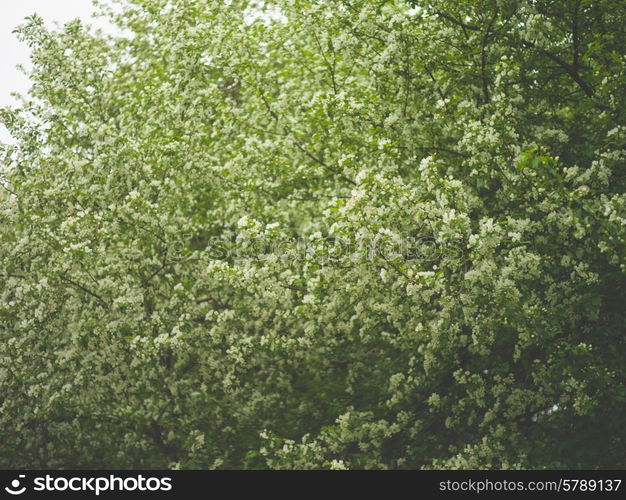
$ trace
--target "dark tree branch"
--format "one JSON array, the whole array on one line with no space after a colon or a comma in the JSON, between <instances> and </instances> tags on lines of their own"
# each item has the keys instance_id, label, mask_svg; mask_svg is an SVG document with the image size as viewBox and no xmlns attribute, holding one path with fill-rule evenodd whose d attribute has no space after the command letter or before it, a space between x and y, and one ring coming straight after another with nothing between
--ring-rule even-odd
<instances>
[{"instance_id":1,"label":"dark tree branch","mask_svg":"<svg viewBox=\"0 0 626 500\"><path fill-rule=\"evenodd\" d=\"M0 273L0 277L5 278L15 278L26 279L27 277L27 276L23 274L7 273L9 274Z\"/></svg>"},{"instance_id":2,"label":"dark tree branch","mask_svg":"<svg viewBox=\"0 0 626 500\"><path fill-rule=\"evenodd\" d=\"M487 47L492 30L498 16L498 11L497 8L491 19L483 37L481 49L481 73L483 97L483 104L488 104L491 99L489 88L489 79L487 73Z\"/></svg>"},{"instance_id":3,"label":"dark tree branch","mask_svg":"<svg viewBox=\"0 0 626 500\"><path fill-rule=\"evenodd\" d=\"M588 97L592 99L596 108L602 111L610 111L612 109L596 100L596 94L594 88L582 78L577 68L575 67L558 56L545 49L540 49L541 52L549 59L563 69ZM533 42L527 41L523 41L524 46L529 47L536 48L536 46Z\"/></svg>"},{"instance_id":4,"label":"dark tree branch","mask_svg":"<svg viewBox=\"0 0 626 500\"><path fill-rule=\"evenodd\" d=\"M572 66L574 71L578 73L579 67L579 59L580 55L579 50L580 46L579 29L579 20L580 0L576 0L574 7L572 26L573 48L573 61Z\"/></svg>"},{"instance_id":5,"label":"dark tree branch","mask_svg":"<svg viewBox=\"0 0 626 500\"><path fill-rule=\"evenodd\" d=\"M442 11L437 11L437 15L465 29L475 31L482 31L480 27L473 25L468 24Z\"/></svg>"},{"instance_id":6,"label":"dark tree branch","mask_svg":"<svg viewBox=\"0 0 626 500\"><path fill-rule=\"evenodd\" d=\"M67 283L95 298L103 305L107 308L110 307L109 303L105 301L102 297L84 286L77 282L69 278L64 275L61 275L60 278L63 282Z\"/></svg>"}]
</instances>

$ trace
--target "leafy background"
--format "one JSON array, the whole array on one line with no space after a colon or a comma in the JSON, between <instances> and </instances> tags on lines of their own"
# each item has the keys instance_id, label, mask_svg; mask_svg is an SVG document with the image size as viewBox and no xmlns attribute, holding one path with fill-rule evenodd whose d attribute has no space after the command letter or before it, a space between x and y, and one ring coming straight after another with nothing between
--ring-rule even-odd
<instances>
[{"instance_id":1,"label":"leafy background","mask_svg":"<svg viewBox=\"0 0 626 500\"><path fill-rule=\"evenodd\" d=\"M97 33L77 19L54 31L33 15L18 30L32 54L31 90L21 104L0 112L15 142L2 146L0 216L0 466L10 468L622 468L626 466L624 424L626 240L624 1L548 0L425 1L287 0L268 2L189 0L120 0L109 13L120 34Z\"/></svg>"}]
</instances>

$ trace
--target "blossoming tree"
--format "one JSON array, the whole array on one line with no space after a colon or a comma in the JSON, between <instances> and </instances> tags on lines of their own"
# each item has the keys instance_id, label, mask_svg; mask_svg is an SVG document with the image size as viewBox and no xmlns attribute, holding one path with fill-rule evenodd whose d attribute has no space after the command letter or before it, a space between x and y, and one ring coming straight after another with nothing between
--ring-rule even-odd
<instances>
[{"instance_id":1,"label":"blossoming tree","mask_svg":"<svg viewBox=\"0 0 626 500\"><path fill-rule=\"evenodd\" d=\"M272 2L193 0L122 0L108 13L120 32L109 36L75 21L51 32L33 15L18 31L32 51L31 90L18 107L0 112L16 143L2 146L0 198L0 467L395 468L625 467L626 197L626 9L623 1L553 0L276 0Z\"/></svg>"}]
</instances>

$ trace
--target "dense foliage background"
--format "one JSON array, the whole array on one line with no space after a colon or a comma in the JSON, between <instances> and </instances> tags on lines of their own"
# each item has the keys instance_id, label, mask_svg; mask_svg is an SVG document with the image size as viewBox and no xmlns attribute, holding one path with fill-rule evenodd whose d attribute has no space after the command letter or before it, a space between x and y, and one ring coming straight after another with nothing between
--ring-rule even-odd
<instances>
[{"instance_id":1,"label":"dense foliage background","mask_svg":"<svg viewBox=\"0 0 626 500\"><path fill-rule=\"evenodd\" d=\"M39 17L29 18L18 33L32 49L32 90L18 109L4 109L0 116L18 142L2 147L0 202L0 467L361 468L626 468L626 266L626 2L622 0L279 0L263 3L240 0L123 0L110 15L121 31L116 37L95 32L77 21L48 32Z\"/></svg>"}]
</instances>

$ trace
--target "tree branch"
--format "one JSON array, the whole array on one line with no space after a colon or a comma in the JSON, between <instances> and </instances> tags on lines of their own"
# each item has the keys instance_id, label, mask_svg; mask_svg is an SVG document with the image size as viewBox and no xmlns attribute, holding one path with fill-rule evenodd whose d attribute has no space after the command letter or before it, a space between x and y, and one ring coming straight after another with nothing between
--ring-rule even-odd
<instances>
[{"instance_id":1,"label":"tree branch","mask_svg":"<svg viewBox=\"0 0 626 500\"><path fill-rule=\"evenodd\" d=\"M476 31L482 31L480 27L473 25L468 24L442 11L436 11L437 15L452 22L453 23L465 29Z\"/></svg>"},{"instance_id":2,"label":"tree branch","mask_svg":"<svg viewBox=\"0 0 626 500\"><path fill-rule=\"evenodd\" d=\"M102 297L84 286L77 282L71 279L64 275L61 275L60 278L62 281L67 283L95 298L108 309L110 307L109 303L105 301Z\"/></svg>"}]
</instances>

